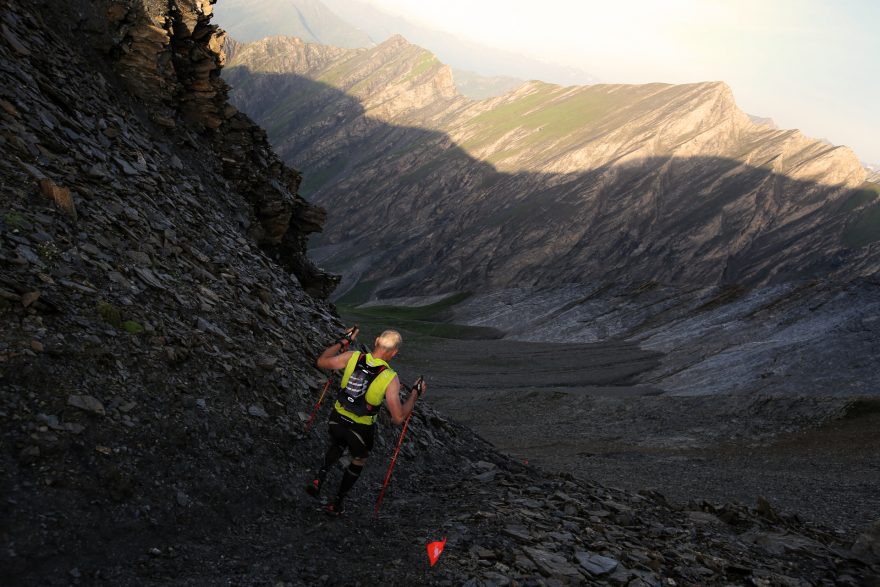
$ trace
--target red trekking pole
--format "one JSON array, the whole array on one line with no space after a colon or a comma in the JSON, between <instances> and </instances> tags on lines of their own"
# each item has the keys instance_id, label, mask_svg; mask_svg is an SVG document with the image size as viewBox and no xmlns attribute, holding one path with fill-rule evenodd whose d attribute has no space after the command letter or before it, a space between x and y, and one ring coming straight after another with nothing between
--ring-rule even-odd
<instances>
[{"instance_id":1,"label":"red trekking pole","mask_svg":"<svg viewBox=\"0 0 880 587\"><path fill-rule=\"evenodd\" d=\"M316 417L326 393L330 386L332 381L332 372L331 372L319 398L313 409L313 411L305 426L305 432L308 432ZM341 344L343 340L348 340L351 344L353 336L358 332L358 326L356 323L349 332L348 331L340 341ZM342 350L343 346L339 349Z\"/></svg>"},{"instance_id":2,"label":"red trekking pole","mask_svg":"<svg viewBox=\"0 0 880 587\"><path fill-rule=\"evenodd\" d=\"M374 517L378 517L379 509L394 466L406 431L409 420L412 415L412 410L405 421L405 422L398 442L388 470L381 490L377 502L374 513ZM423 378L421 375L412 388L412 391L415 391L420 394Z\"/></svg>"},{"instance_id":3,"label":"red trekking pole","mask_svg":"<svg viewBox=\"0 0 880 587\"><path fill-rule=\"evenodd\" d=\"M305 426L305 432L309 431L312 424L316 417L319 410L324 397L331 384L332 380L332 376L333 375L329 376L321 394L317 402L314 407L311 415Z\"/></svg>"}]
</instances>

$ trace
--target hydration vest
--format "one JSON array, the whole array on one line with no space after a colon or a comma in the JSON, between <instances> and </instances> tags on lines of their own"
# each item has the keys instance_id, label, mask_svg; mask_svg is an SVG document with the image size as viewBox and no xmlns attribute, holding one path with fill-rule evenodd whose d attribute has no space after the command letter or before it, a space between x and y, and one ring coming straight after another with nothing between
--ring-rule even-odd
<instances>
[{"instance_id":1,"label":"hydration vest","mask_svg":"<svg viewBox=\"0 0 880 587\"><path fill-rule=\"evenodd\" d=\"M349 360L343 375L340 388L337 393L336 410L358 423L372 424L378 416L387 386L393 378L395 374L383 360L373 358L371 354L366 354L356 351Z\"/></svg>"}]
</instances>

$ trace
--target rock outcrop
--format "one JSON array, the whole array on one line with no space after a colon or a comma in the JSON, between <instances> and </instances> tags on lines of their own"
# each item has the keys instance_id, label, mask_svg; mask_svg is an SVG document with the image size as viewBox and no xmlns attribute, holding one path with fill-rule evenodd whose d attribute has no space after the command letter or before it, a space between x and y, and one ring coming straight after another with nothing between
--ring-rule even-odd
<instances>
[{"instance_id":1,"label":"rock outcrop","mask_svg":"<svg viewBox=\"0 0 880 587\"><path fill-rule=\"evenodd\" d=\"M342 50L277 38L242 46L225 74L234 88L232 101L266 125L272 141L284 159L315 171L303 188L333 213L317 254L336 269L375 285L376 293L447 291L611 280L639 283L650 280L673 284L762 284L827 273L846 266L849 275L875 273L880 232L871 227L857 242L848 233L859 222L852 198L866 174L853 152L789 131L756 124L736 106L730 87L722 83L625 85L564 87L532 81L503 96L476 102L456 93L449 69L427 52L396 36L374 49ZM384 229L393 219L394 231Z\"/></svg>"},{"instance_id":2,"label":"rock outcrop","mask_svg":"<svg viewBox=\"0 0 880 587\"><path fill-rule=\"evenodd\" d=\"M336 284L335 278L324 275L309 262L305 254L307 234L321 230L324 220L323 210L308 203L296 193L302 178L299 173L283 165L270 148L264 132L227 101L228 87L219 75L226 59L223 50L226 34L210 22L213 2L208 0L184 0L170 3L129 1L90 3L80 16L84 26L93 31L103 49L113 56L114 67L126 82L126 86L149 107L151 121L162 127L172 129L181 124L190 132L199 133L197 143L212 150L223 165L223 175L229 182L229 188L246 196L253 206L251 236L280 263L295 273L311 294L326 297Z\"/></svg>"}]
</instances>

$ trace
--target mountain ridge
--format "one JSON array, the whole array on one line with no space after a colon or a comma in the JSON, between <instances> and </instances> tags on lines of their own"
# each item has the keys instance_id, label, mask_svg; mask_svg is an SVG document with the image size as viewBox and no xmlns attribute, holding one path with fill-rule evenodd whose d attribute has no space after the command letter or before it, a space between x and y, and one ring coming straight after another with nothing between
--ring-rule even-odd
<instances>
[{"instance_id":1,"label":"mountain ridge","mask_svg":"<svg viewBox=\"0 0 880 587\"><path fill-rule=\"evenodd\" d=\"M855 221L842 209L866 175L852 151L813 140L794 130L779 130L755 124L736 106L731 89L725 83L561 86L531 81L502 96L472 101L456 93L449 69L426 51L396 36L373 49L353 50L330 62L292 74L250 71L247 50L239 54L227 70L234 102L267 125L269 135L282 157L314 170L304 189L333 211L331 226L314 250L324 263L342 272L384 237L363 234L348 246L358 214L346 195L352 191L401 211L400 229L408 238L391 236L396 253L362 276L365 281L388 280L389 290L410 287L424 277L411 269L419 256L430 255L444 292L481 286L504 287L530 273L529 284L618 277L631 280L755 281L783 278L794 267L829 268L848 258L857 274L876 271L876 256L870 247L850 249L841 242ZM704 208L693 227L672 220L671 209L687 209L686 194ZM536 212L568 237L549 242L530 227L529 218ZM534 235L518 241L516 255L502 244L517 226ZM283 41L273 47L278 54L306 52L306 45ZM594 262L610 254L616 271L604 270ZM623 250L640 252L645 259L627 263ZM640 243L605 250L600 233L608 243ZM630 219L607 216L605 206ZM454 238L461 229L473 241ZM250 51L268 51L259 42ZM703 256L701 269L692 261Z\"/></svg>"}]
</instances>

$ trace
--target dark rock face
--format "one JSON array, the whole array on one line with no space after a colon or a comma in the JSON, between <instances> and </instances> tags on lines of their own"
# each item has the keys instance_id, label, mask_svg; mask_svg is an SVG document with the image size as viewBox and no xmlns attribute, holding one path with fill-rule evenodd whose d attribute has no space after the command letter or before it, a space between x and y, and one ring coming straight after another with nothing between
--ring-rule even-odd
<instances>
[{"instance_id":1,"label":"dark rock face","mask_svg":"<svg viewBox=\"0 0 880 587\"><path fill-rule=\"evenodd\" d=\"M360 274L358 261L380 246L389 251L359 275L362 282L378 282L377 292L385 295L604 281L707 285L722 283L767 284L836 271L845 266L849 275L876 273L880 235L869 220L859 221L861 210L876 200L855 195L865 179L865 171L850 149L830 146L797 133L754 124L736 105L730 88L721 83L668 85L561 87L532 81L503 96L476 102L456 93L450 71L427 52L396 36L374 49L344 50L275 38L240 47L225 74L234 88L233 101L265 126L283 159L309 169L304 189L330 210L330 225L314 254L346 275ZM386 229L389 216L394 218L393 230Z\"/></svg>"}]
</instances>

